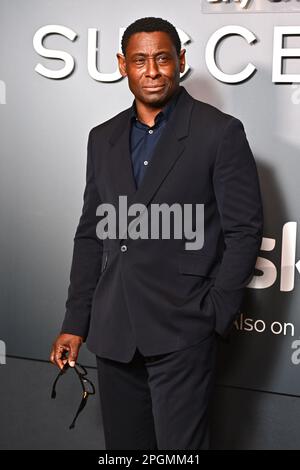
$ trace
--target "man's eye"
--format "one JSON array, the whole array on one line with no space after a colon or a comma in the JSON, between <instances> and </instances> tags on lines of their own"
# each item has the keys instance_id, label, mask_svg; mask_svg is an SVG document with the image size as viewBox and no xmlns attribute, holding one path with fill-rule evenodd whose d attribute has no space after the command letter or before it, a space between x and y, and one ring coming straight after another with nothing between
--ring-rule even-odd
<instances>
[{"instance_id":1,"label":"man's eye","mask_svg":"<svg viewBox=\"0 0 300 470\"><path fill-rule=\"evenodd\" d=\"M141 64L144 63L144 58L136 58L135 61L137 64Z\"/></svg>"},{"instance_id":2,"label":"man's eye","mask_svg":"<svg viewBox=\"0 0 300 470\"><path fill-rule=\"evenodd\" d=\"M166 62L168 59L168 57L166 56L159 56L158 59L159 62Z\"/></svg>"}]
</instances>

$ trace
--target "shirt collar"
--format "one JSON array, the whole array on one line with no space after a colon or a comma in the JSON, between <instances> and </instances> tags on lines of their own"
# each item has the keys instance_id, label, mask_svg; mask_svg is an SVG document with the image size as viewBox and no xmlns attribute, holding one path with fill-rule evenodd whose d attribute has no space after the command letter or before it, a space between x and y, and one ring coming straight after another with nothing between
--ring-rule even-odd
<instances>
[{"instance_id":1,"label":"shirt collar","mask_svg":"<svg viewBox=\"0 0 300 470\"><path fill-rule=\"evenodd\" d=\"M182 86L179 86L179 88L170 99L163 108L155 117L155 125L159 124L162 120L168 120L170 116L171 112L175 107L178 98L182 90ZM131 108L130 118L132 122L138 120L137 112L136 107L136 102L134 98ZM140 123L144 125L146 124L142 123Z\"/></svg>"}]
</instances>

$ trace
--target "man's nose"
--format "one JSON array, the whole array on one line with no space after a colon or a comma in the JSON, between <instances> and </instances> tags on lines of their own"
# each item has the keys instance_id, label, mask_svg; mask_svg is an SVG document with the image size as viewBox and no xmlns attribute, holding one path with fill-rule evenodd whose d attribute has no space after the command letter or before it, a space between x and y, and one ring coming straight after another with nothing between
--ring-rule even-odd
<instances>
[{"instance_id":1,"label":"man's nose","mask_svg":"<svg viewBox=\"0 0 300 470\"><path fill-rule=\"evenodd\" d=\"M160 74L159 69L159 68L155 59L156 58L150 58L150 56L146 62L146 75L151 77L153 78Z\"/></svg>"}]
</instances>

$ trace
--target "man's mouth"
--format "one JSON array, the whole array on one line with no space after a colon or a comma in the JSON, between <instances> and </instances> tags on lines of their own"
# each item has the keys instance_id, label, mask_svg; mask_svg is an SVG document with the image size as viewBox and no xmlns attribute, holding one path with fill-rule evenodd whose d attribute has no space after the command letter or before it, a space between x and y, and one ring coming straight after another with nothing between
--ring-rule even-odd
<instances>
[{"instance_id":1,"label":"man's mouth","mask_svg":"<svg viewBox=\"0 0 300 470\"><path fill-rule=\"evenodd\" d=\"M150 86L144 86L143 88L150 91L158 91L162 89L163 87L164 89L164 85L152 85Z\"/></svg>"}]
</instances>

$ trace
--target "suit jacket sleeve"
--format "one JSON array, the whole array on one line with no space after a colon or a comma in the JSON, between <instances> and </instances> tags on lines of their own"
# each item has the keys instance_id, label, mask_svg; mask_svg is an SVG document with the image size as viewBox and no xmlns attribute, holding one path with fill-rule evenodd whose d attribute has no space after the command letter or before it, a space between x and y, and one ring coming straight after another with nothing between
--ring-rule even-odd
<instances>
[{"instance_id":1,"label":"suit jacket sleeve","mask_svg":"<svg viewBox=\"0 0 300 470\"><path fill-rule=\"evenodd\" d=\"M90 131L88 139L87 152L86 177L86 183L83 198L83 206L81 216L75 234L73 248L73 252L67 300L65 305L66 309L65 317L61 329L61 333L67 333L82 336L85 340L88 333L93 294L100 275L103 249L103 241L96 236L96 212L97 206L101 203L95 183L93 160L93 131Z\"/></svg>"},{"instance_id":2,"label":"suit jacket sleeve","mask_svg":"<svg viewBox=\"0 0 300 470\"><path fill-rule=\"evenodd\" d=\"M222 336L226 336L240 308L246 287L253 277L256 261L263 237L263 208L257 168L241 121L232 117L227 126L219 146L215 163L213 175L213 183L225 241L225 248L221 264L213 286L208 292L215 311L215 330Z\"/></svg>"}]
</instances>

